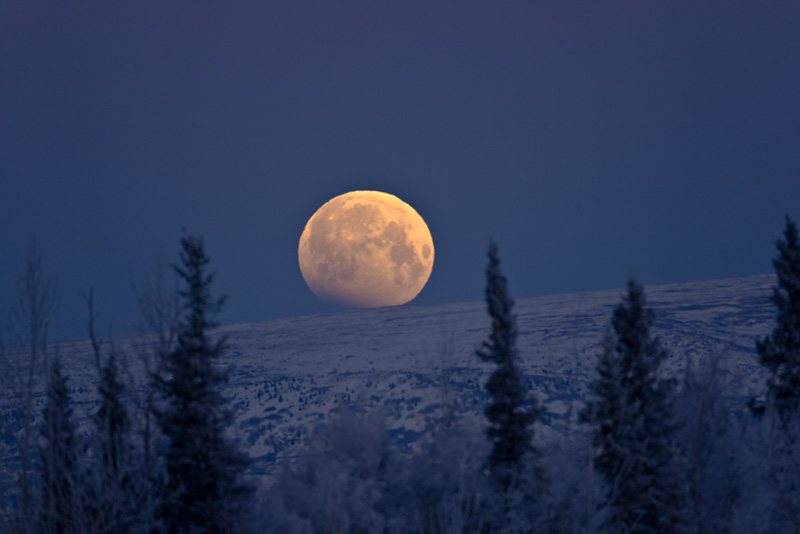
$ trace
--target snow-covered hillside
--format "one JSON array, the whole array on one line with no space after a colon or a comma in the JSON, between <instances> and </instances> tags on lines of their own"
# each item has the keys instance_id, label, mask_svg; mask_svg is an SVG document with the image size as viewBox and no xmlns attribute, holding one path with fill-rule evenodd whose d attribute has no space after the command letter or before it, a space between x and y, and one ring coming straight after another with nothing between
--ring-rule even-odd
<instances>
[{"instance_id":1,"label":"snow-covered hillside","mask_svg":"<svg viewBox=\"0 0 800 534\"><path fill-rule=\"evenodd\" d=\"M483 301L432 306L407 306L284 319L222 327L217 333L228 336L230 346L223 363L233 365L229 394L238 413L234 433L255 460L254 473L271 474L280 463L300 453L317 424L340 406L349 405L358 410L382 409L397 441L412 449L450 410L458 423L482 429L485 395L481 388L491 369L473 354L488 334L489 324ZM759 276L645 287L648 304L657 311L656 331L671 354L664 372L677 375L688 357L698 360L720 352L730 394L743 398L763 394L763 379L754 349L756 337L766 335L773 326L775 311L770 299L774 275ZM593 373L600 342L613 307L619 302L623 289L520 299L516 303L521 361L530 388L545 408L544 429L536 439L547 439L548 432L560 432L573 422ZM52 348L63 358L72 384L76 415L84 420L95 405L96 376L89 343L67 343ZM129 363L132 374L141 373L138 355L143 343L132 338L113 342ZM36 404L44 402L40 391Z\"/></svg>"}]
</instances>

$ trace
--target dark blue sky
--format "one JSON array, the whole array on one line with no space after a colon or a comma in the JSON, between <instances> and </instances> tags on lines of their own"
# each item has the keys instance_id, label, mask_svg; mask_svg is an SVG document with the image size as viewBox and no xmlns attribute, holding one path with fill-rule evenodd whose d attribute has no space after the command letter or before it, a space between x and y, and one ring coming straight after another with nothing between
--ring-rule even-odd
<instances>
[{"instance_id":1,"label":"dark blue sky","mask_svg":"<svg viewBox=\"0 0 800 534\"><path fill-rule=\"evenodd\" d=\"M621 286L634 272L646 284L768 273L785 215L800 219L800 5L797 1L539 2L326 1L214 2L203 1L69 2L0 2L0 305L8 308L27 244L37 239L47 270L58 276L62 295L50 338L84 338L86 313L79 293L94 286L101 330L128 333L138 318L130 281L141 281L159 259L176 260L182 228L203 235L217 276L216 289L230 296L221 319L228 324L336 310L312 295L301 278L296 257L298 239L308 218L329 198L352 189L382 189L410 203L428 222L437 250L431 279L415 304L482 299L487 238L497 240L514 298Z\"/></svg>"}]
</instances>

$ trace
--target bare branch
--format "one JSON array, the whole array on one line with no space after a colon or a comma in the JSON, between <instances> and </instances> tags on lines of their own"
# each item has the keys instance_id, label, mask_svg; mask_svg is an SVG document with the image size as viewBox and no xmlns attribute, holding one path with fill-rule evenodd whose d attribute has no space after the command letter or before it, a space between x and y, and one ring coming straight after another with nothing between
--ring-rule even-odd
<instances>
[{"instance_id":1,"label":"bare branch","mask_svg":"<svg viewBox=\"0 0 800 534\"><path fill-rule=\"evenodd\" d=\"M37 374L44 370L47 364L47 331L58 301L58 290L55 278L44 276L42 256L34 240L26 252L24 267L17 279L15 300L10 312L9 325L10 334L16 349L10 360L16 386L16 399L22 423L22 431L18 443L21 464L18 477L20 506L18 520L22 529L33 528L27 521L32 517L33 505L30 484L32 451L34 439L32 425L34 384Z\"/></svg>"},{"instance_id":2,"label":"bare branch","mask_svg":"<svg viewBox=\"0 0 800 534\"><path fill-rule=\"evenodd\" d=\"M91 288L83 294L84 301L86 302L88 310L87 329L91 344L95 361L96 369L100 375L101 368L100 355L101 351L101 347L98 339L97 339L94 326L96 317L94 307L94 298L93 288Z\"/></svg>"}]
</instances>

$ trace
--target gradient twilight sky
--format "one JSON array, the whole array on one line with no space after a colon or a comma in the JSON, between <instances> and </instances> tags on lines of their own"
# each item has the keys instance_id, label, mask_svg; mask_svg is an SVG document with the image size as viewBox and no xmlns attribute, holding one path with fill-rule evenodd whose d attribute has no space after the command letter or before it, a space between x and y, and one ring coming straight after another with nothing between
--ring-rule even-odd
<instances>
[{"instance_id":1,"label":"gradient twilight sky","mask_svg":"<svg viewBox=\"0 0 800 534\"><path fill-rule=\"evenodd\" d=\"M176 261L183 228L203 236L216 278L215 291L230 295L221 321L235 323L325 312L340 308L319 301L304 285L297 263L297 242L308 218L329 198L353 189L374 189L393 193L413 206L429 224L437 251L431 281L413 303L426 304L482 299L487 238L496 239L514 298L624 286L630 273L651 284L768 273L785 217L800 218L800 1L666 1L283 1L233 2L144 0L135 2L0 0L0 305L7 310L28 244L36 238L47 270L59 278L61 297L50 339L85 338L86 310L79 294L94 286L99 331L132 332L138 316L130 281L140 282L162 259Z\"/></svg>"}]
</instances>

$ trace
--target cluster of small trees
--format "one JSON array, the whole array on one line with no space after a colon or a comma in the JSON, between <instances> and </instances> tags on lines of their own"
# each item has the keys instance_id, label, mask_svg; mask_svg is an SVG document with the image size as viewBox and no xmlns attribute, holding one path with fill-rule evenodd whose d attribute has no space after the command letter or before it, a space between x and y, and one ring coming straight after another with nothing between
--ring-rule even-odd
<instances>
[{"instance_id":1,"label":"cluster of small trees","mask_svg":"<svg viewBox=\"0 0 800 534\"><path fill-rule=\"evenodd\" d=\"M10 385L24 394L10 398L18 418L4 421L4 436L19 453L20 464L12 474L4 464L3 521L0 530L23 533L62 534L79 533L234 533L243 529L253 488L243 478L248 459L224 435L233 416L223 392L229 375L214 364L225 348L225 340L211 341L208 332L223 300L211 298L212 275L205 273L208 261L201 239L186 235L182 241L181 263L174 268L183 285L176 307L152 306L146 312L160 332L155 357L148 357L143 402L131 402L137 393L125 386L114 349L104 352L94 333L94 313L91 292L87 297L89 308L89 331L99 383L99 404L92 417L93 429L79 431L74 418L67 378L59 355L47 354L45 330L55 299L54 285L42 278L41 256L32 253L20 282L19 324L26 327L29 357L23 368L19 354L7 354L5 370L11 373ZM47 368L44 403L40 420L33 403L35 369L42 361ZM130 410L137 405L145 412L144 425L134 431ZM153 293L146 298L161 298Z\"/></svg>"},{"instance_id":2,"label":"cluster of small trees","mask_svg":"<svg viewBox=\"0 0 800 534\"><path fill-rule=\"evenodd\" d=\"M779 312L773 333L757 342L757 353L768 374L766 403L740 406L727 398L721 370L724 353L710 354L699 363L688 361L682 378L666 378L660 367L669 355L652 331L655 319L641 285L633 278L611 317L576 431L543 442L534 434L543 409L525 383L516 346L516 318L495 244L489 245L485 295L492 332L475 354L494 368L485 386L491 400L484 410L488 425L483 435L452 424L452 407L444 406L442 422L428 441L412 454L402 453L389 436L381 412L361 413L358 406L342 410L318 427L307 455L285 465L272 487L257 495L243 476L248 460L224 435L233 417L223 393L228 373L213 364L225 349L225 341L208 338L222 300L213 298L202 240L184 237L180 265L175 269L184 287L178 294L183 317L173 316L165 303L145 307L152 330L159 333L155 357L144 360L148 375L145 386L135 393L122 380L115 351L103 351L94 334L91 295L89 329L100 386L90 446L74 425L67 383L59 358L46 355L44 333L55 293L34 257L20 282L22 320L31 358L13 374L20 392L14 446L20 460L14 480L3 477L4 528L18 533L127 532L433 533L626 533L630 534L796 532L800 529L800 245L796 225L788 219L775 265L778 283L772 298ZM49 359L46 398L39 423L33 409L34 365ZM141 417L131 418L130 408L141 407Z\"/></svg>"}]
</instances>

